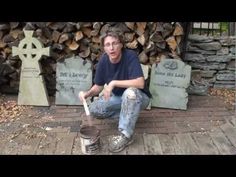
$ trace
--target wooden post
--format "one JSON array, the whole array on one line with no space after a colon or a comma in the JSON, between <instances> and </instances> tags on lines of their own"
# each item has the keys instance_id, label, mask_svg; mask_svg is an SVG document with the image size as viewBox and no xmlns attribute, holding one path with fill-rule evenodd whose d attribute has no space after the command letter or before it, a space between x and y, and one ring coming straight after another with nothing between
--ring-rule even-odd
<instances>
[{"instance_id":1,"label":"wooden post","mask_svg":"<svg viewBox=\"0 0 236 177\"><path fill-rule=\"evenodd\" d=\"M192 23L190 22L185 22L180 24L182 25L182 26L184 30L184 34L182 46L181 50L182 52L181 51L181 56L182 60L184 60L186 51L188 36L191 32L191 30L194 30L193 25L193 21Z\"/></svg>"},{"instance_id":2,"label":"wooden post","mask_svg":"<svg viewBox=\"0 0 236 177\"><path fill-rule=\"evenodd\" d=\"M231 36L236 35L235 30L236 32L236 22L230 22L229 25L229 36Z\"/></svg>"}]
</instances>

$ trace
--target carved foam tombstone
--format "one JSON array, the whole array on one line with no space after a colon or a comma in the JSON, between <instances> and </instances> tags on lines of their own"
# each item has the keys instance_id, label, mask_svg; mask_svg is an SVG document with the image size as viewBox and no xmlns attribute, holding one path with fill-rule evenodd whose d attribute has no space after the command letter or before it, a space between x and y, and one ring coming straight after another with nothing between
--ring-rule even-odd
<instances>
[{"instance_id":1,"label":"carved foam tombstone","mask_svg":"<svg viewBox=\"0 0 236 177\"><path fill-rule=\"evenodd\" d=\"M64 62L59 62L57 63L56 76L56 90L57 88L56 97L56 102L54 102L58 105L82 105L82 104L79 99L78 96L79 91L85 91L91 88L92 84L92 65L90 61L85 61L81 58L77 56L78 57L73 57L65 59Z\"/></svg>"},{"instance_id":2,"label":"carved foam tombstone","mask_svg":"<svg viewBox=\"0 0 236 177\"><path fill-rule=\"evenodd\" d=\"M18 48L16 47L12 47L12 55L14 56L18 55L22 62L20 78L20 82L18 98L18 104L21 105L26 105L45 106L49 106L48 96L44 80L41 74L42 70L39 62L41 58L42 55L49 56L49 47L45 48L43 48L43 46L39 40L33 37L33 31L28 31L24 30L25 37L24 39L20 41Z\"/></svg>"},{"instance_id":3,"label":"carved foam tombstone","mask_svg":"<svg viewBox=\"0 0 236 177\"><path fill-rule=\"evenodd\" d=\"M149 67L150 66L146 65L141 64L142 71L143 71L145 81L147 78L148 80Z\"/></svg>"},{"instance_id":4,"label":"carved foam tombstone","mask_svg":"<svg viewBox=\"0 0 236 177\"><path fill-rule=\"evenodd\" d=\"M188 87L190 83L191 71L191 66L190 66L179 60L173 59L164 59L158 64L153 64L152 66L150 82L150 91L152 95L151 104L154 107L160 107L167 108L180 109L187 110L188 94L186 90Z\"/></svg>"}]
</instances>

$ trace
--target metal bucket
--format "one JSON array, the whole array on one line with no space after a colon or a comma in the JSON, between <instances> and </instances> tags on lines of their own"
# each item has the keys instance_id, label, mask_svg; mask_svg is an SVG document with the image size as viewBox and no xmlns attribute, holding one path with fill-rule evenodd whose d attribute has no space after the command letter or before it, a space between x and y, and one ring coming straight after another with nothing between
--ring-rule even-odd
<instances>
[{"instance_id":1,"label":"metal bucket","mask_svg":"<svg viewBox=\"0 0 236 177\"><path fill-rule=\"evenodd\" d=\"M85 125L87 126L82 126L79 133L80 133L81 147L82 153L85 154L90 155L98 153L100 149L100 130L98 130L95 126L91 126Z\"/></svg>"}]
</instances>

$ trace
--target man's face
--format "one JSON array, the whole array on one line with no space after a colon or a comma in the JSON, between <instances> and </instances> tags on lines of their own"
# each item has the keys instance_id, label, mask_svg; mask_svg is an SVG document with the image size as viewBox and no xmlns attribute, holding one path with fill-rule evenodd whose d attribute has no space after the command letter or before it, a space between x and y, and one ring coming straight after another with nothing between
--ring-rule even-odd
<instances>
[{"instance_id":1,"label":"man's face","mask_svg":"<svg viewBox=\"0 0 236 177\"><path fill-rule=\"evenodd\" d=\"M108 56L109 56L110 60L112 63L116 63L119 62L121 55L121 50L123 46L118 39L110 36L107 36L104 41L104 49Z\"/></svg>"}]
</instances>

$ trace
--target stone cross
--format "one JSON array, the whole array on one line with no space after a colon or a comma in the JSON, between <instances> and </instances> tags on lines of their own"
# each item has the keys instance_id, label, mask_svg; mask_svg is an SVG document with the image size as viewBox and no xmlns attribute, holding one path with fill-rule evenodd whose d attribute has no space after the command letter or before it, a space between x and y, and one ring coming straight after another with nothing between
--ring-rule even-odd
<instances>
[{"instance_id":1,"label":"stone cross","mask_svg":"<svg viewBox=\"0 0 236 177\"><path fill-rule=\"evenodd\" d=\"M43 46L38 39L34 38L33 35L33 31L28 31L24 30L25 37L24 39L20 41L18 48L13 46L12 49L12 55L14 56L18 55L22 62L20 78L20 82L18 98L18 104L21 105L28 105L45 106L49 106L48 96L47 91L45 85L45 83L41 74L41 67L39 61L40 60L42 55L49 56L49 47L45 48L43 48Z\"/></svg>"}]
</instances>

